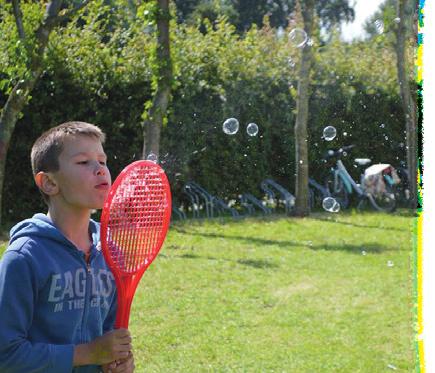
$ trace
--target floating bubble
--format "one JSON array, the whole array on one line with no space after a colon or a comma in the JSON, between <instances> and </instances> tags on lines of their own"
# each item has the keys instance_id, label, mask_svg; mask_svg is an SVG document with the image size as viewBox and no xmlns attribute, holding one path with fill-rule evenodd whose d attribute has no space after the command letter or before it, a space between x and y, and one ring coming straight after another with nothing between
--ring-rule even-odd
<instances>
[{"instance_id":1,"label":"floating bubble","mask_svg":"<svg viewBox=\"0 0 435 373\"><path fill-rule=\"evenodd\" d=\"M336 201L331 210L331 212L338 213L340 210L340 204Z\"/></svg>"},{"instance_id":2,"label":"floating bubble","mask_svg":"<svg viewBox=\"0 0 435 373\"><path fill-rule=\"evenodd\" d=\"M340 204L332 197L325 197L322 202L322 206L324 209L325 210L329 212L339 212L340 208Z\"/></svg>"},{"instance_id":3,"label":"floating bubble","mask_svg":"<svg viewBox=\"0 0 435 373\"><path fill-rule=\"evenodd\" d=\"M400 17L396 17L394 20L394 21L396 24L400 23L400 19L401 21Z\"/></svg>"},{"instance_id":4,"label":"floating bubble","mask_svg":"<svg viewBox=\"0 0 435 373\"><path fill-rule=\"evenodd\" d=\"M158 159L157 155L155 153L151 152L150 152L147 157L146 159L149 161L151 161L155 163L157 163Z\"/></svg>"},{"instance_id":5,"label":"floating bubble","mask_svg":"<svg viewBox=\"0 0 435 373\"><path fill-rule=\"evenodd\" d=\"M389 260L387 263L388 268L389 267L393 267L394 265L394 263L393 262Z\"/></svg>"},{"instance_id":6,"label":"floating bubble","mask_svg":"<svg viewBox=\"0 0 435 373\"><path fill-rule=\"evenodd\" d=\"M336 136L337 132L334 126L328 126L324 128L323 133L323 138L327 141L332 141Z\"/></svg>"},{"instance_id":7,"label":"floating bubble","mask_svg":"<svg viewBox=\"0 0 435 373\"><path fill-rule=\"evenodd\" d=\"M375 22L374 22L376 30L378 34L382 34L384 31L384 25L383 21L378 19L379 20L375 20Z\"/></svg>"},{"instance_id":8,"label":"floating bubble","mask_svg":"<svg viewBox=\"0 0 435 373\"><path fill-rule=\"evenodd\" d=\"M364 257L365 256L367 255L367 252L364 250L362 250L361 253Z\"/></svg>"},{"instance_id":9,"label":"floating bubble","mask_svg":"<svg viewBox=\"0 0 435 373\"><path fill-rule=\"evenodd\" d=\"M223 129L224 133L229 135L233 135L237 133L239 129L239 121L235 118L228 118L223 124Z\"/></svg>"},{"instance_id":10,"label":"floating bubble","mask_svg":"<svg viewBox=\"0 0 435 373\"><path fill-rule=\"evenodd\" d=\"M307 33L302 29L298 28L296 28L292 30L288 33L289 41L293 44L298 48L302 48L307 43L308 39Z\"/></svg>"},{"instance_id":11,"label":"floating bubble","mask_svg":"<svg viewBox=\"0 0 435 373\"><path fill-rule=\"evenodd\" d=\"M251 136L256 136L258 133L259 129L256 123L249 123L247 126L246 130L248 135Z\"/></svg>"}]
</instances>

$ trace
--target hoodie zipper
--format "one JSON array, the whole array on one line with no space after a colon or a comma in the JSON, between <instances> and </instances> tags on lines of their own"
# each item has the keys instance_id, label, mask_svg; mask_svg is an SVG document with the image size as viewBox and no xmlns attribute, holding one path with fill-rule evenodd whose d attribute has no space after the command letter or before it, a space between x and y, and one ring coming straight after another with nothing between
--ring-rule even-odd
<instances>
[{"instance_id":1,"label":"hoodie zipper","mask_svg":"<svg viewBox=\"0 0 435 373\"><path fill-rule=\"evenodd\" d=\"M85 261L86 269L86 287L85 300L83 314L81 329L81 339L83 344L89 342L86 333L87 329L86 327L87 321L89 314L90 302L92 295L92 278L91 265L92 253L87 260L85 254L83 254L83 260Z\"/></svg>"}]
</instances>

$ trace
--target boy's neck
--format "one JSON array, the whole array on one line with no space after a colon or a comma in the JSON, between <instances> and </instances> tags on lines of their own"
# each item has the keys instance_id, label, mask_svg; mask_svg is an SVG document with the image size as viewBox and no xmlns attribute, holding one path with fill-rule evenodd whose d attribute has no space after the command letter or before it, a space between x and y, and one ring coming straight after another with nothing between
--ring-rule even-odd
<instances>
[{"instance_id":1,"label":"boy's neck","mask_svg":"<svg viewBox=\"0 0 435 373\"><path fill-rule=\"evenodd\" d=\"M59 211L53 208L49 208L47 215L58 229L81 251L86 254L89 253L91 244L92 244L89 232L90 211L83 211L85 210L70 212L72 211Z\"/></svg>"}]
</instances>

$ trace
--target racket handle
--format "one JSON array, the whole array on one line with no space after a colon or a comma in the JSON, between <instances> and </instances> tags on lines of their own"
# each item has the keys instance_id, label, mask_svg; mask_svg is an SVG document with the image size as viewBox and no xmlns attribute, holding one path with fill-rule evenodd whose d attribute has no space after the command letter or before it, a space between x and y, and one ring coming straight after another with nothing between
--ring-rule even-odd
<instances>
[{"instance_id":1,"label":"racket handle","mask_svg":"<svg viewBox=\"0 0 435 373\"><path fill-rule=\"evenodd\" d=\"M118 306L115 324L115 329L124 328L128 328L131 307L134 295L139 281L141 277L143 272L142 271L130 276L123 276L115 275L115 280L117 285L118 293Z\"/></svg>"},{"instance_id":2,"label":"racket handle","mask_svg":"<svg viewBox=\"0 0 435 373\"><path fill-rule=\"evenodd\" d=\"M128 305L126 301L124 298L123 304L118 309L115 322L115 329L123 328L128 329L130 313L131 307L132 299L128 300ZM120 304L119 301L118 304Z\"/></svg>"}]
</instances>

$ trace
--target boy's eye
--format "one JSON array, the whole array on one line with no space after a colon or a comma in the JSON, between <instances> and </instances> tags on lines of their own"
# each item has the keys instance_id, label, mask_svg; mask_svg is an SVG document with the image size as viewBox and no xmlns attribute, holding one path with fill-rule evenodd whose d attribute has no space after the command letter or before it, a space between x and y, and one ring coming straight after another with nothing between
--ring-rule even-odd
<instances>
[{"instance_id":1,"label":"boy's eye","mask_svg":"<svg viewBox=\"0 0 435 373\"><path fill-rule=\"evenodd\" d=\"M106 165L106 162L102 161L99 162L99 163L104 166Z\"/></svg>"},{"instance_id":2,"label":"boy's eye","mask_svg":"<svg viewBox=\"0 0 435 373\"><path fill-rule=\"evenodd\" d=\"M77 164L86 164L89 162L87 161L81 161L77 162Z\"/></svg>"}]
</instances>

